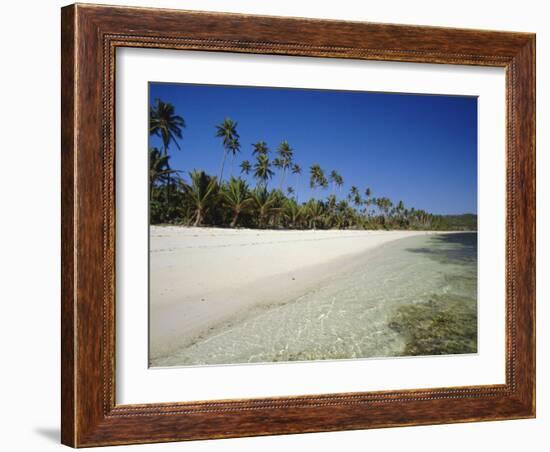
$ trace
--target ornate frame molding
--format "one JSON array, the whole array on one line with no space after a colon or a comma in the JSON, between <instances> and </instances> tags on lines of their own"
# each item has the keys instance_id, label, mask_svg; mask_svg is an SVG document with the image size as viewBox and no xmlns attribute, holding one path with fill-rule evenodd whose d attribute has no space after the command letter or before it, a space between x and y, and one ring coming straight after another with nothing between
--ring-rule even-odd
<instances>
[{"instance_id":1,"label":"ornate frame molding","mask_svg":"<svg viewBox=\"0 0 550 452\"><path fill-rule=\"evenodd\" d=\"M535 36L530 34L239 15L84 5L77 4L62 8L62 442L73 447L365 428L534 417L535 411ZM120 47L140 47L227 52L255 53L412 62L506 67L507 142L506 295L506 384L500 385L203 402L138 405L115 405L115 94L116 49Z\"/></svg>"}]
</instances>

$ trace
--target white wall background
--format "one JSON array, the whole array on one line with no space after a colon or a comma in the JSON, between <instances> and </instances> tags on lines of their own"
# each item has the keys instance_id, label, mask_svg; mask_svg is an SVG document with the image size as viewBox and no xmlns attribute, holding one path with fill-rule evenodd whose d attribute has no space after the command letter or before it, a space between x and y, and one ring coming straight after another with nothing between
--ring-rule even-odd
<instances>
[{"instance_id":1,"label":"white wall background","mask_svg":"<svg viewBox=\"0 0 550 452\"><path fill-rule=\"evenodd\" d=\"M1 449L11 451L36 451L59 450L59 385L60 349L59 328L60 233L59 90L60 8L65 2L28 0L7 2L2 6L0 91L1 157L2 168L0 180L3 212L1 226L1 327L0 422L2 426ZM324 450L355 451L363 450L456 451L490 449L502 452L519 450L542 451L549 447L542 440L550 428L550 398L548 370L550 336L545 330L550 319L550 309L544 304L549 292L547 260L550 242L546 235L550 229L548 206L550 197L549 156L547 150L550 133L542 124L549 124L550 82L550 33L545 2L533 0L462 1L458 2L390 0L383 2L359 2L352 0L301 2L294 0L263 1L259 0L187 0L112 0L119 4L295 16L537 32L538 225L538 416L536 420L513 421L270 437L124 447L115 450L196 451L237 451Z\"/></svg>"}]
</instances>

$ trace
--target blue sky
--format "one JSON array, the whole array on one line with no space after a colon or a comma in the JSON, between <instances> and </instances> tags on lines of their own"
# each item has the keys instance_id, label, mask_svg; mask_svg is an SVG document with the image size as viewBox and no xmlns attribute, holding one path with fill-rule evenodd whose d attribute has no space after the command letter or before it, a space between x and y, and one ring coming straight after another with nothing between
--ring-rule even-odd
<instances>
[{"instance_id":1,"label":"blue sky","mask_svg":"<svg viewBox=\"0 0 550 452\"><path fill-rule=\"evenodd\" d=\"M150 104L157 98L173 104L186 123L179 151L174 144L169 147L171 167L184 171L184 179L191 169L204 169L208 174L219 175L223 151L221 140L215 136L215 126L228 117L236 121L242 149L232 165L228 156L223 179L240 174L239 163L247 158L253 164L252 143L262 140L267 142L272 159L280 142L286 139L294 150L294 160L304 169L299 181L293 176L288 176L288 183L296 188L301 202L314 194L309 187L309 166L319 163L327 175L335 168L343 177L345 184L338 196L343 198L353 184L363 192L369 186L374 197L387 196L395 202L402 200L406 207L413 207L438 214L477 213L477 97L466 97L341 91L149 83ZM162 147L160 138L150 137L150 146ZM279 180L277 173L269 186L278 188ZM326 197L332 189L322 191L318 189L315 195ZM251 185L256 185L251 175L246 177Z\"/></svg>"}]
</instances>

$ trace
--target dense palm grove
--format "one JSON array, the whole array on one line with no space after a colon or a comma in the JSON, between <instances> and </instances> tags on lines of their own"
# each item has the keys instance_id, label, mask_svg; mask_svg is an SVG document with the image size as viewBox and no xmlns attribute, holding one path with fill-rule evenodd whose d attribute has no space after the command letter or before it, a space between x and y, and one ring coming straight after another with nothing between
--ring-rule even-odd
<instances>
[{"instance_id":1,"label":"dense palm grove","mask_svg":"<svg viewBox=\"0 0 550 452\"><path fill-rule=\"evenodd\" d=\"M239 175L225 176L227 158L231 159L232 167L242 150L236 122L227 117L212 130L220 140L221 161L219 174L211 175L197 169L186 174L171 167L169 150L172 145L179 149L185 126L185 119L175 113L174 106L157 98L149 113L149 134L160 138L163 148L149 147L149 170L150 224L177 224L195 226L303 229L458 229L475 229L475 216L471 215L464 221L456 221L456 217L436 215L404 205L402 201L395 202L386 197L374 197L371 189L352 186L348 193L342 193L345 178L335 170L327 171L315 162L307 168L300 165L295 159L295 151L287 141L283 141L272 151L264 141L258 141L251 146L251 158L239 161ZM297 188L302 177L306 177L315 197L301 202Z\"/></svg>"}]
</instances>

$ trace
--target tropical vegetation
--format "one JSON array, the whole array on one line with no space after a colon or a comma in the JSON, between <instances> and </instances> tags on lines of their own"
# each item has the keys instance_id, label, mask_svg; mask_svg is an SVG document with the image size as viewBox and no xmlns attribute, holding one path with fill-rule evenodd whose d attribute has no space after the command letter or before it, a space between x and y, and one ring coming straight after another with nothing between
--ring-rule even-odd
<instances>
[{"instance_id":1,"label":"tropical vegetation","mask_svg":"<svg viewBox=\"0 0 550 452\"><path fill-rule=\"evenodd\" d=\"M238 131L238 123L229 117L213 127L213 134L220 139L222 153L219 175L211 175L200 169L194 169L186 172L172 168L170 162L172 145L182 153L183 130L187 125L183 117L177 114L173 105L158 98L149 110L149 135L159 137L162 149L151 146L149 150L149 192L151 224L177 224L195 226L302 229L375 229L476 230L477 217L473 215L435 215L383 196L374 196L370 187L361 188L354 185L345 193L345 177L335 169L325 170L318 162L300 163L296 160L298 153L287 140L282 140L273 150L261 139L251 145L250 154L238 162L239 155L244 154ZM301 176L307 176L313 195L310 199L300 199L299 189ZM231 163L231 174L227 176L226 162L229 156ZM234 175L235 162L239 167L239 176Z\"/></svg>"}]
</instances>

